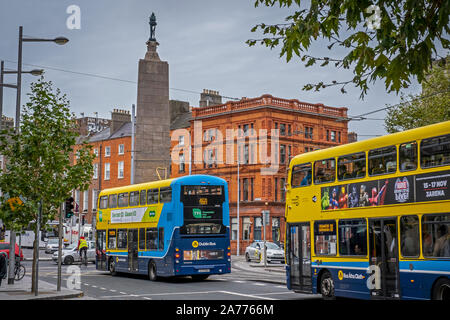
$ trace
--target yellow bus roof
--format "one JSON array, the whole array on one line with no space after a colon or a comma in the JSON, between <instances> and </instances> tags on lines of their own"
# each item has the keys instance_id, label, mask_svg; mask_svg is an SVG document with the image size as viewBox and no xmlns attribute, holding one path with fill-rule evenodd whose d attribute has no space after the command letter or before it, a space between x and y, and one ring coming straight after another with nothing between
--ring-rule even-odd
<instances>
[{"instance_id":1,"label":"yellow bus roof","mask_svg":"<svg viewBox=\"0 0 450 320\"><path fill-rule=\"evenodd\" d=\"M148 182L137 184L129 185L125 186L106 189L102 190L100 194L108 194L113 193L126 192L135 191L143 189L148 189L164 187L170 186L171 182L177 178L173 178L171 179L161 180Z\"/></svg>"},{"instance_id":2,"label":"yellow bus roof","mask_svg":"<svg viewBox=\"0 0 450 320\"><path fill-rule=\"evenodd\" d=\"M352 143L315 151L297 155L291 160L290 165L291 166L307 162L311 162L317 160L330 158L342 155L365 151L391 145L408 142L441 135L450 133L450 121L446 121L439 123L430 125L401 132L386 135Z\"/></svg>"}]
</instances>

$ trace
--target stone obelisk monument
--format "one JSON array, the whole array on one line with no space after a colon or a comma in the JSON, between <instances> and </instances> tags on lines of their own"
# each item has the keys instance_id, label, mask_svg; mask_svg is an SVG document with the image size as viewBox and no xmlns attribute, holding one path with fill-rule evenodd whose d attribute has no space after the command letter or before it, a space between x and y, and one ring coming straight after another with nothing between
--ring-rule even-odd
<instances>
[{"instance_id":1,"label":"stone obelisk monument","mask_svg":"<svg viewBox=\"0 0 450 320\"><path fill-rule=\"evenodd\" d=\"M157 52L158 43L155 36L156 22L156 18L153 12L150 18L150 37L147 43L147 51L144 58L139 60L137 96L135 152L135 183L139 183L163 179L165 175L169 178L170 156L170 123L169 100L169 64L165 61L161 61Z\"/></svg>"}]
</instances>

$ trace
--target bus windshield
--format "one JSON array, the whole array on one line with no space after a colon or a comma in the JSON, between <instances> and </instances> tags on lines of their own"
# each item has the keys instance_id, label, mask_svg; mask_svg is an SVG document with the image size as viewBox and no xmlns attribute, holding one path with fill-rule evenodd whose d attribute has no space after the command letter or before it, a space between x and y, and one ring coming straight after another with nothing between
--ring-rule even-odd
<instances>
[{"instance_id":1,"label":"bus windshield","mask_svg":"<svg viewBox=\"0 0 450 320\"><path fill-rule=\"evenodd\" d=\"M181 192L181 201L184 206L184 223L180 230L180 233L186 235L211 234L224 234L226 229L223 224L223 210L222 206L225 199L224 190L223 186L214 186L208 185L204 186L200 185L191 185L187 186L183 186Z\"/></svg>"}]
</instances>

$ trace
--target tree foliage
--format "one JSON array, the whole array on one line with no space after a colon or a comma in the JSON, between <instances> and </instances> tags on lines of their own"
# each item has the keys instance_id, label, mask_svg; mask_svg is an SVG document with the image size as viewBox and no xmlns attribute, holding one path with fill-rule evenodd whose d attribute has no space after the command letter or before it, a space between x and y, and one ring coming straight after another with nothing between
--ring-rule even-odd
<instances>
[{"instance_id":1,"label":"tree foliage","mask_svg":"<svg viewBox=\"0 0 450 320\"><path fill-rule=\"evenodd\" d=\"M409 85L412 78L416 77L420 84L425 78L425 74L431 68L432 57L439 57L438 51L441 46L444 50L449 49L450 41L445 38L449 31L450 2L445 0L314 0L307 1L295 0L255 0L255 6L282 7L293 8L292 14L285 18L285 23L273 24L260 23L254 27L251 32L262 31L264 38L246 40L249 47L259 43L270 48L281 46L280 57L285 56L289 62L295 54L303 61L307 67L320 63L321 68L333 63L336 68L349 69L353 71L354 77L347 81L321 81L315 84L306 84L302 90L318 90L331 86L340 86L343 93L347 84L352 83L360 89L362 99L365 95L370 84L383 79L388 92L398 92ZM343 56L333 57L313 56L308 53L312 44L317 41L325 42L329 51L333 54L345 52ZM372 5L379 7L379 13L373 9ZM343 50L333 50L340 46Z\"/></svg>"},{"instance_id":2,"label":"tree foliage","mask_svg":"<svg viewBox=\"0 0 450 320\"><path fill-rule=\"evenodd\" d=\"M421 94L415 95L402 96L401 103L388 109L387 115L385 119L385 128L388 133L398 132L431 124L450 120L450 57L445 60L434 64L432 69L423 84Z\"/></svg>"},{"instance_id":3,"label":"tree foliage","mask_svg":"<svg viewBox=\"0 0 450 320\"><path fill-rule=\"evenodd\" d=\"M40 202L42 201L42 218L41 225L45 225L47 221L54 219L62 202L68 197L74 189L87 189L93 172L92 162L94 157L91 151L91 146L84 144L78 151L78 158L75 165L71 165L70 157L78 135L73 117L69 109L69 103L65 95L62 95L59 89L54 90L51 82L46 82L42 76L37 82L31 84L31 92L29 96L29 101L22 110L22 121L20 127L20 133L16 134L13 129L2 130L0 137L0 153L5 157L6 169L0 173L0 187L2 191L0 213L0 217L9 229L20 231L28 227L36 221ZM25 200L21 205L7 205L7 199L19 197Z\"/></svg>"}]
</instances>

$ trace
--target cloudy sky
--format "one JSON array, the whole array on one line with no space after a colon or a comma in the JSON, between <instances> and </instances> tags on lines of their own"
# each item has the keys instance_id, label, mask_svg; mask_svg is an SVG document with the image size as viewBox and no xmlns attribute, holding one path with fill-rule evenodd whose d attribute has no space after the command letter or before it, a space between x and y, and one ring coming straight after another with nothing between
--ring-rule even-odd
<instances>
[{"instance_id":1,"label":"cloudy sky","mask_svg":"<svg viewBox=\"0 0 450 320\"><path fill-rule=\"evenodd\" d=\"M345 80L351 79L352 73L330 67L304 67L302 62L295 59L288 63L279 56L279 49L271 50L261 46L248 47L245 41L259 36L249 31L258 23L280 23L291 11L285 8L254 8L254 0L88 0L0 0L0 60L4 60L8 69L16 69L18 34L19 25L23 26L25 36L32 37L51 38L63 35L71 40L67 45L61 46L51 43L24 43L23 52L24 71L43 66L47 77L69 97L72 111L79 117L81 112L88 116L93 116L96 110L100 116L109 118L112 108L131 109L131 104L136 103L136 87L138 60L144 57L149 31L148 19L152 12L156 13L157 23L156 37L160 45L158 49L161 59L169 62L170 78L170 98L187 101L193 106L198 106L199 94L204 88L218 90L223 96L241 98L271 94L278 97L349 108L348 115L357 115L397 103L401 98L394 93L385 93L384 83L379 82L374 85L364 100L359 100L359 90L348 87L348 94L340 93L339 87L325 89L319 92L301 91L303 85L320 81ZM358 132L361 140L373 135L384 134L383 120L350 121L349 130ZM66 11L70 5L77 5L81 10L81 28L69 30L66 23L70 15ZM15 115L15 90L4 88L4 114L11 117ZM313 46L311 55L331 56L324 42ZM22 103L26 102L32 75L23 75ZM418 93L421 87L415 81L405 93ZM5 82L15 84L15 77L7 74ZM383 112L371 116L380 119L384 117Z\"/></svg>"}]
</instances>

